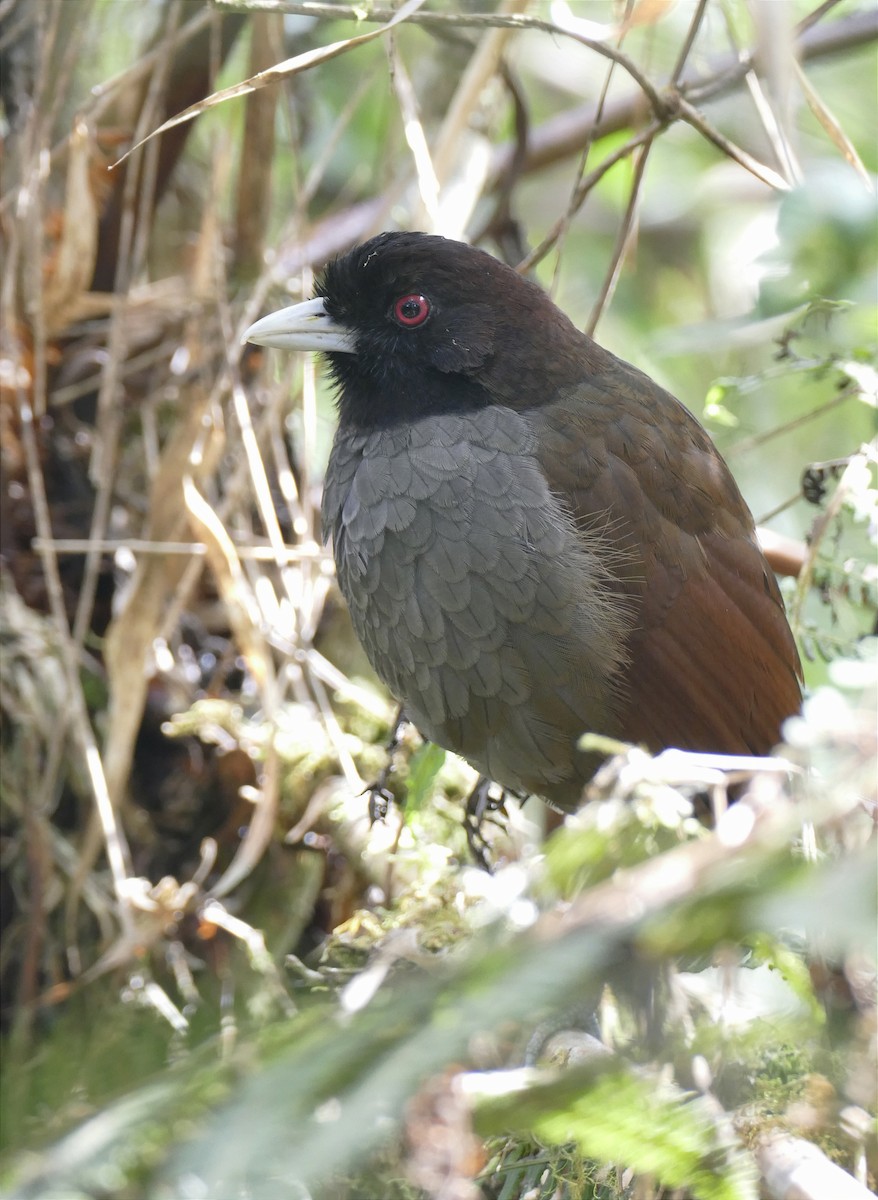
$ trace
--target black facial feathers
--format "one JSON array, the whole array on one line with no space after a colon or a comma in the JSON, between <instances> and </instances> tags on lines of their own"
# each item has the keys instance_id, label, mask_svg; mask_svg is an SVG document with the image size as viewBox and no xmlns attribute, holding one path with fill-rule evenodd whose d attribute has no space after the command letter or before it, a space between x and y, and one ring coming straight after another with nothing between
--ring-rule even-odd
<instances>
[{"instance_id":1,"label":"black facial feathers","mask_svg":"<svg viewBox=\"0 0 878 1200\"><path fill-rule=\"evenodd\" d=\"M455 241L414 233L384 233L334 261L326 269L316 289L332 319L356 335L356 354L332 353L326 356L339 393L340 420L360 427L385 426L432 413L472 410L499 402L518 408L540 403L557 375L582 375L582 355L589 343L540 289L485 252ZM411 325L396 305L414 298L427 304L428 316L417 307L417 324ZM549 365L534 377L534 361Z\"/></svg>"}]
</instances>

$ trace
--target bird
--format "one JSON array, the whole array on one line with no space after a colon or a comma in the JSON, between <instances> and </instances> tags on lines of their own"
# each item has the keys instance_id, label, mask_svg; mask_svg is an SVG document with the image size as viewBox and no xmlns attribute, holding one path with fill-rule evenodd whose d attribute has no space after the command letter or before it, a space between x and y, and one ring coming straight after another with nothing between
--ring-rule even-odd
<instances>
[{"instance_id":1,"label":"bird","mask_svg":"<svg viewBox=\"0 0 878 1200\"><path fill-rule=\"evenodd\" d=\"M360 642L377 674L421 733L515 795L536 795L564 813L577 809L602 756L579 745L586 731L660 751L669 747L724 754L764 755L780 740L782 723L801 705L801 665L778 586L757 542L753 518L724 460L697 419L668 391L578 329L541 287L480 248L434 235L395 231L378 234L327 264L311 299L269 314L246 330L245 342L323 354L334 388L339 420L323 485L323 535L332 541L338 583Z\"/></svg>"}]
</instances>

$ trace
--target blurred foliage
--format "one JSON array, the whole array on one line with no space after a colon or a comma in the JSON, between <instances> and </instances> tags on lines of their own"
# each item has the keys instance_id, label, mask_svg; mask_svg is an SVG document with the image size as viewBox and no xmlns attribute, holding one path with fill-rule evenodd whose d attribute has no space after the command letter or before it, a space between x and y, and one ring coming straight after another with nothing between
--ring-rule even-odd
<instances>
[{"instance_id":1,"label":"blurred foliage","mask_svg":"<svg viewBox=\"0 0 878 1200\"><path fill-rule=\"evenodd\" d=\"M3 482L0 719L3 1033L0 1186L29 1200L325 1197L330 1200L548 1200L755 1196L758 1159L771 1129L798 1133L862 1182L875 1183L875 903L876 537L876 275L874 7L849 0L818 10L804 0L483 5L526 15L508 34L467 24L469 6L435 2L389 33L321 59L320 49L377 27L323 7L246 15L227 0L15 0L0 7L4 155L0 375ZM574 320L678 394L709 425L758 518L807 543L800 575L783 583L811 689L802 717L788 722L782 764L732 782L741 801L725 812L729 781L711 765L623 748L594 781L592 802L544 842L545 815L535 801L493 812L485 828L493 875L473 868L461 817L473 773L406 730L386 781L398 805L370 829L363 784L380 774L393 712L353 640L318 542L320 478L332 435L332 395L310 367L240 351L237 332L279 299L308 293L313 270L356 240L395 224L470 236L513 263L540 245L532 270ZM217 90L300 55L299 70L246 97L206 107L108 171L134 141ZM644 85L664 88L676 67L703 124L674 119L657 130L639 173L634 142L651 113ZM434 208L410 147L420 129L439 176ZM577 186L613 154L621 158L580 197Z\"/></svg>"}]
</instances>

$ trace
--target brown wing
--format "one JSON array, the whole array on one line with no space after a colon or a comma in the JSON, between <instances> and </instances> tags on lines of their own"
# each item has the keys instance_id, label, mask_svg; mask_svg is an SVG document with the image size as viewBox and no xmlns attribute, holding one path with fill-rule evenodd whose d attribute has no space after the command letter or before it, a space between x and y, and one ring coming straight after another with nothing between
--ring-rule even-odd
<instances>
[{"instance_id":1,"label":"brown wing","mask_svg":"<svg viewBox=\"0 0 878 1200\"><path fill-rule=\"evenodd\" d=\"M603 529L617 559L615 566L620 588L634 598L637 609L624 683L626 698L618 733L626 739L641 742L656 750L668 746L728 753L765 753L779 740L781 722L799 708L801 667L775 580L757 544L753 519L726 465L702 428L681 404L636 369L607 354L602 370L568 396L531 414L539 429L542 465L551 485L586 527Z\"/></svg>"}]
</instances>

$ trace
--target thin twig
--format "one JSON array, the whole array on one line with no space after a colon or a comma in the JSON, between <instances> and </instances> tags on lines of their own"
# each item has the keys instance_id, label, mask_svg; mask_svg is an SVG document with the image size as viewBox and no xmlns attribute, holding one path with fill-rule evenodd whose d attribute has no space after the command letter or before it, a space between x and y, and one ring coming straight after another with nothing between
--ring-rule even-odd
<instances>
[{"instance_id":1,"label":"thin twig","mask_svg":"<svg viewBox=\"0 0 878 1200\"><path fill-rule=\"evenodd\" d=\"M419 209L425 214L424 219L416 218L415 224L419 229L425 225L429 232L438 232L440 228L439 205L440 185L418 109L418 102L412 82L399 51L395 36L391 32L386 41L389 73L401 116L405 138L412 156L420 201Z\"/></svg>"},{"instance_id":2,"label":"thin twig","mask_svg":"<svg viewBox=\"0 0 878 1200\"><path fill-rule=\"evenodd\" d=\"M849 400L859 398L861 390L855 385L842 389L837 395L789 421L759 433L741 439L724 451L725 458L731 458L746 454L755 448L805 425L840 406Z\"/></svg>"},{"instance_id":3,"label":"thin twig","mask_svg":"<svg viewBox=\"0 0 878 1200\"><path fill-rule=\"evenodd\" d=\"M557 287L561 266L562 251L574 216L579 210L588 192L582 188L582 181L592 148L597 138L597 131L604 113L610 88L614 75L615 63L610 62L602 80L594 112L595 118L593 126L580 154L566 211L561 219L554 245L556 249L552 288L553 294ZM620 47L624 36L624 27L619 36ZM629 2L628 11L632 8Z\"/></svg>"},{"instance_id":4,"label":"thin twig","mask_svg":"<svg viewBox=\"0 0 878 1200\"><path fill-rule=\"evenodd\" d=\"M136 271L145 258L149 223L147 217L154 189L158 143L143 158L142 175L136 168L136 159L125 179L118 255L114 285L115 300L107 347L107 356L102 373L97 404L97 429L90 471L97 489L89 534L99 541L106 536L113 498L119 439L122 427L122 415L118 392L123 363L127 353L128 339L123 314L125 300ZM72 636L79 647L83 645L90 625L101 565L101 553L94 552L86 556ZM143 130L153 124L172 60L171 54L159 59L140 113L137 128ZM177 26L181 10L180 0L175 0L168 14L168 26L171 33Z\"/></svg>"},{"instance_id":5,"label":"thin twig","mask_svg":"<svg viewBox=\"0 0 878 1200\"><path fill-rule=\"evenodd\" d=\"M525 151L515 142L499 146L493 153L485 189L504 185L514 159L522 159L516 165L522 175L532 174L581 152L587 140L630 128L644 119L644 99L639 90L607 106L598 124L593 103L577 106L548 119L530 131ZM385 195L336 211L329 220L322 221L304 238L280 238L276 273L288 277L299 273L305 265L319 266L383 226L392 201ZM878 11L870 9L804 31L794 47L801 62L820 60L878 40ZM752 55L726 55L715 60L710 74L702 76L684 74L681 86L688 101L701 104L729 93L740 87L753 64ZM521 270L543 258L555 242L560 231L556 226L543 244L524 261ZM613 159L609 166L625 156L661 125L657 123ZM338 16L338 6L325 4L324 11L313 15ZM418 23L419 18L437 16L423 13L409 17L411 23ZM490 25L494 18L483 17L481 24ZM248 305L248 311L257 312L259 306ZM438 14L440 21L448 15Z\"/></svg>"},{"instance_id":6,"label":"thin twig","mask_svg":"<svg viewBox=\"0 0 878 1200\"><path fill-rule=\"evenodd\" d=\"M82 119L93 125L99 121L121 88L131 86L154 69L157 62L164 56L170 56L214 20L215 12L210 8L200 10L168 40L163 39L128 67L91 89L92 102L82 106L78 112ZM62 160L70 145L71 134L66 134L48 150L46 166L53 167ZM12 186L0 199L0 214L7 212L17 203L18 187ZM38 13L42 6L36 6Z\"/></svg>"},{"instance_id":7,"label":"thin twig","mask_svg":"<svg viewBox=\"0 0 878 1200\"><path fill-rule=\"evenodd\" d=\"M842 0L824 0L820 5L809 14L804 17L796 26L796 33L800 35L817 23L829 12L839 4Z\"/></svg>"},{"instance_id":8,"label":"thin twig","mask_svg":"<svg viewBox=\"0 0 878 1200\"><path fill-rule=\"evenodd\" d=\"M681 47L674 67L671 73L670 81L673 86L678 86L693 46L701 26L707 6L708 0L699 0L697 7L690 22L685 39Z\"/></svg>"},{"instance_id":9,"label":"thin twig","mask_svg":"<svg viewBox=\"0 0 878 1200\"><path fill-rule=\"evenodd\" d=\"M629 200L618 231L613 254L599 293L585 327L585 332L593 336L600 318L613 296L624 260L636 229L636 218L648 156L655 140L654 136L639 147L635 154L635 164Z\"/></svg>"},{"instance_id":10,"label":"thin twig","mask_svg":"<svg viewBox=\"0 0 878 1200\"><path fill-rule=\"evenodd\" d=\"M38 451L33 411L26 396L20 393L19 402L23 443L27 460L28 480L36 527L46 548L41 558L51 611L60 639L61 660L65 671L72 724L84 761L102 831L117 900L119 918L124 934L133 935L134 926L129 906L128 881L132 874L128 847L107 788L100 755L90 723L79 673L79 661L67 621L63 592L57 559L51 551L51 520Z\"/></svg>"},{"instance_id":11,"label":"thin twig","mask_svg":"<svg viewBox=\"0 0 878 1200\"><path fill-rule=\"evenodd\" d=\"M462 234L483 189L486 166L480 171L467 170L462 160L468 143L472 140L473 117L482 103L486 88L501 70L504 52L514 31L506 26L487 30L478 43L461 75L453 96L448 106L433 149L433 162L441 191L455 175L465 172L467 179L467 200L461 206L458 194L456 210L452 215L455 229ZM499 15L508 15L523 11L529 0L504 0ZM490 150L484 157L489 158Z\"/></svg>"},{"instance_id":12,"label":"thin twig","mask_svg":"<svg viewBox=\"0 0 878 1200\"><path fill-rule=\"evenodd\" d=\"M600 165L582 179L577 190L577 199L583 198L611 168L635 151L639 147L652 139L662 126L661 122L655 120L602 161ZM517 268L520 272L524 272L541 260L552 247L565 226L566 217L556 221L544 238Z\"/></svg>"},{"instance_id":13,"label":"thin twig","mask_svg":"<svg viewBox=\"0 0 878 1200\"><path fill-rule=\"evenodd\" d=\"M663 107L662 98L650 79L644 74L632 59L608 43L585 36L574 29L527 14L519 13L442 13L422 10L405 16L406 22L440 29L473 28L479 29L504 28L515 30L536 30L572 40L615 62L627 72L647 96L656 112L660 112ZM394 9L375 6L365 9L333 3L322 3L312 0L296 3L285 0L248 0L247 9L258 11L269 11L322 17L337 21L347 19L357 23L374 24L386 24L399 15ZM219 10L238 8L236 0L213 0Z\"/></svg>"},{"instance_id":14,"label":"thin twig","mask_svg":"<svg viewBox=\"0 0 878 1200\"><path fill-rule=\"evenodd\" d=\"M91 539L75 539L51 538L48 542L39 536L31 541L32 548L40 554L50 548L57 555L82 555L94 547L104 554L114 554L123 549L133 554L174 555L185 557L203 557L206 552L206 544L199 542L180 542L153 540L140 538L124 539L108 539L96 542ZM293 546L285 545L281 554L271 545L235 544L235 551L239 558L259 562L271 562L280 565L305 561L331 561L331 553L314 543L307 543Z\"/></svg>"},{"instance_id":15,"label":"thin twig","mask_svg":"<svg viewBox=\"0 0 878 1200\"><path fill-rule=\"evenodd\" d=\"M603 136L629 128L643 119L644 101L640 91L635 91L606 107L595 134L596 118L594 103L577 106L548 119L533 130L523 168L524 174L532 173L577 154L589 136ZM794 46L799 60L803 62L826 57L878 40L878 11L869 10L805 32ZM748 53L726 55L715 60L708 76L684 74L679 87L690 102L700 104L719 98L740 87L753 64L753 56ZM490 176L495 185L503 177L515 145L500 145L494 153Z\"/></svg>"},{"instance_id":16,"label":"thin twig","mask_svg":"<svg viewBox=\"0 0 878 1200\"><path fill-rule=\"evenodd\" d=\"M682 96L677 99L678 112L681 117L727 156L752 174L762 182L778 191L785 192L790 191L790 186L785 179L738 146L713 126L697 109Z\"/></svg>"}]
</instances>

